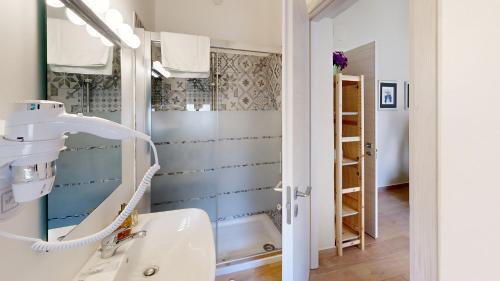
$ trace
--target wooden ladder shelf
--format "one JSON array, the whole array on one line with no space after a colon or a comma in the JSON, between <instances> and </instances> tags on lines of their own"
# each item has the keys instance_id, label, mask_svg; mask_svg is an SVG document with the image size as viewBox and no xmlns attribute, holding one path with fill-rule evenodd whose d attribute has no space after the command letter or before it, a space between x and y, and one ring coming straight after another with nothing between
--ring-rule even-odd
<instances>
[{"instance_id":1,"label":"wooden ladder shelf","mask_svg":"<svg viewBox=\"0 0 500 281\"><path fill-rule=\"evenodd\" d=\"M335 238L338 256L343 256L343 249L355 245L364 250L365 239L364 230L364 112L363 102L364 92L364 77L339 74L334 76L334 116L335 180L334 186L335 190L335 225L336 233Z\"/></svg>"}]
</instances>

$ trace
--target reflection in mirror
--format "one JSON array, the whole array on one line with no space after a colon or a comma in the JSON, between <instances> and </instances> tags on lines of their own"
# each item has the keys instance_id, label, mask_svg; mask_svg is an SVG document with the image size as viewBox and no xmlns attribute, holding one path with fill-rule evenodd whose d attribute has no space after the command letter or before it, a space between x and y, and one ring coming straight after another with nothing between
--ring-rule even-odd
<instances>
[{"instance_id":1,"label":"reflection in mirror","mask_svg":"<svg viewBox=\"0 0 500 281\"><path fill-rule=\"evenodd\" d=\"M78 26L67 20L61 10L48 7L47 15L47 83L47 99L64 103L69 113L100 117L116 122L121 123L121 73L120 48L106 47L99 38L90 36L85 26ZM61 153L57 162L57 176L52 192L48 197L48 241L61 240L96 208L121 184L122 173L121 160L121 142L109 140L86 134L70 135L66 142L67 148Z\"/></svg>"}]
</instances>

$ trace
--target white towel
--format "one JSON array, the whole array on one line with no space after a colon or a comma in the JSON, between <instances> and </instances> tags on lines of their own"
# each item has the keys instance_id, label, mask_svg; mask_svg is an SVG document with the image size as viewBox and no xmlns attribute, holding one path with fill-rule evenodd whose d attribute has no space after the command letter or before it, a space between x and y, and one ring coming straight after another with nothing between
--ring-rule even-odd
<instances>
[{"instance_id":1,"label":"white towel","mask_svg":"<svg viewBox=\"0 0 500 281\"><path fill-rule=\"evenodd\" d=\"M202 36L166 32L161 32L161 51L162 65L167 71L171 73L171 77L190 78L208 77L210 69L210 38Z\"/></svg>"},{"instance_id":2,"label":"white towel","mask_svg":"<svg viewBox=\"0 0 500 281\"><path fill-rule=\"evenodd\" d=\"M104 66L90 67L92 66L86 67L67 66L57 65L49 65L49 69L54 72L72 73L81 74L105 75L112 75L113 73L113 61L112 63L113 57L113 50L111 47L109 51L110 52L109 56L108 61Z\"/></svg>"},{"instance_id":3,"label":"white towel","mask_svg":"<svg viewBox=\"0 0 500 281\"><path fill-rule=\"evenodd\" d=\"M202 73L194 72L178 72L169 70L164 67L161 62L157 61L153 61L152 69L166 78L172 78L170 77L181 78L208 78L209 76L209 72L200 72Z\"/></svg>"},{"instance_id":4,"label":"white towel","mask_svg":"<svg viewBox=\"0 0 500 281\"><path fill-rule=\"evenodd\" d=\"M77 26L65 20L48 18L47 25L47 64L57 67L63 67L67 70L72 70L72 68L81 68L79 73L98 74L106 73L110 76L111 72L107 70L112 64L112 47L104 46L100 41L100 39L91 37L82 26Z\"/></svg>"}]
</instances>

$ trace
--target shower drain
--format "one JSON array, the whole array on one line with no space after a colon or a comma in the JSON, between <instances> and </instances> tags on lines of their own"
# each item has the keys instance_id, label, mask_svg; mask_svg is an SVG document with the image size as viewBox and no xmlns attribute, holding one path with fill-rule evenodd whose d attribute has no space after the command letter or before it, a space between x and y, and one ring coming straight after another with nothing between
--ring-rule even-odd
<instances>
[{"instance_id":1,"label":"shower drain","mask_svg":"<svg viewBox=\"0 0 500 281\"><path fill-rule=\"evenodd\" d=\"M159 268L155 266L151 266L153 267L150 267L144 270L143 275L146 277L150 277L155 275L159 270Z\"/></svg>"},{"instance_id":2,"label":"shower drain","mask_svg":"<svg viewBox=\"0 0 500 281\"><path fill-rule=\"evenodd\" d=\"M269 243L265 244L264 243L263 249L267 252L274 251L276 249L274 245Z\"/></svg>"}]
</instances>

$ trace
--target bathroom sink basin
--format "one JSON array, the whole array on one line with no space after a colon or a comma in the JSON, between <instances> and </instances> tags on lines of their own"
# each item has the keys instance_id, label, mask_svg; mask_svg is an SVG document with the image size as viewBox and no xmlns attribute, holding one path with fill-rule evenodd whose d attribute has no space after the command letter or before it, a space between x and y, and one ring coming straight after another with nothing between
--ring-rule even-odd
<instances>
[{"instance_id":1,"label":"bathroom sink basin","mask_svg":"<svg viewBox=\"0 0 500 281\"><path fill-rule=\"evenodd\" d=\"M95 253L74 281L141 281L145 280L170 281L193 281L214 280L216 266L214 241L211 224L207 214L203 211L198 209L185 209L158 213L139 215L139 225L133 231L147 231L146 237L139 239L135 239L117 250L116 254L112 258L102 259L99 252Z\"/></svg>"}]
</instances>

